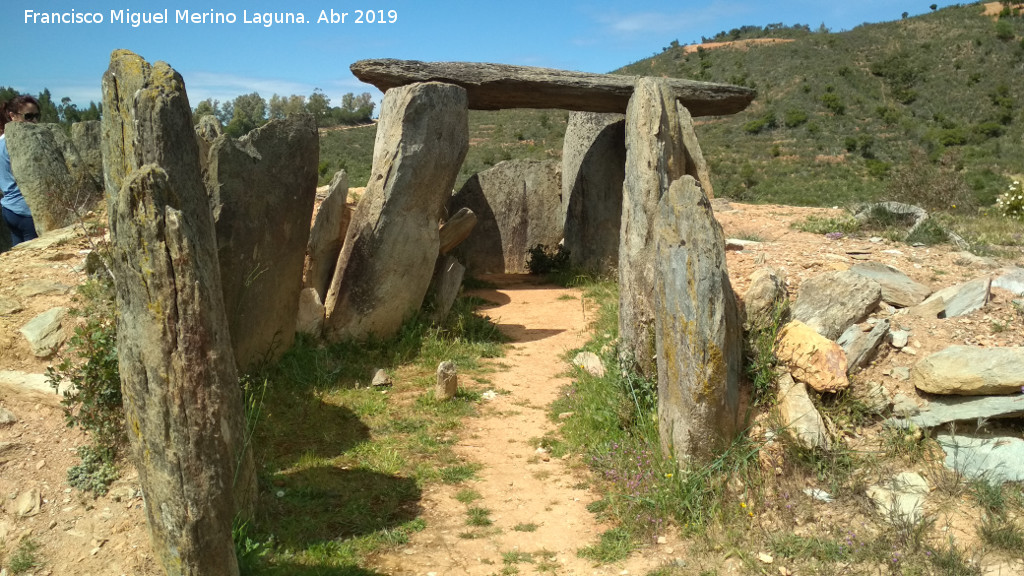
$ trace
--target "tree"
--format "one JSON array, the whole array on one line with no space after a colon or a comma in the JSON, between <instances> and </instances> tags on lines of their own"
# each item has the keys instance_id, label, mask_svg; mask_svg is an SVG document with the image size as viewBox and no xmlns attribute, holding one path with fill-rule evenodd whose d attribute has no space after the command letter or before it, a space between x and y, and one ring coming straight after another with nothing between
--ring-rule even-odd
<instances>
[{"instance_id":1,"label":"tree","mask_svg":"<svg viewBox=\"0 0 1024 576\"><path fill-rule=\"evenodd\" d=\"M193 118L194 124L198 124L199 120L204 116L210 115L217 116L217 102L209 98L200 102L199 102L193 112Z\"/></svg>"},{"instance_id":2,"label":"tree","mask_svg":"<svg viewBox=\"0 0 1024 576\"><path fill-rule=\"evenodd\" d=\"M267 116L267 102L256 92L242 95L235 98L232 104L232 116L225 129L226 133L234 137L238 137L243 135L265 123Z\"/></svg>"},{"instance_id":3,"label":"tree","mask_svg":"<svg viewBox=\"0 0 1024 576\"><path fill-rule=\"evenodd\" d=\"M275 93L271 97L268 102L268 117L270 120L279 119L283 119L285 116L285 106L287 99Z\"/></svg>"},{"instance_id":4,"label":"tree","mask_svg":"<svg viewBox=\"0 0 1024 576\"><path fill-rule=\"evenodd\" d=\"M52 99L51 92L45 88L37 97L41 115L40 122L49 123L56 123L60 121L60 115L57 108Z\"/></svg>"},{"instance_id":5,"label":"tree","mask_svg":"<svg viewBox=\"0 0 1024 576\"><path fill-rule=\"evenodd\" d=\"M329 112L330 104L330 98L319 88L315 88L313 92L309 97L306 106L306 111L313 115L318 125L326 125L325 121Z\"/></svg>"}]
</instances>

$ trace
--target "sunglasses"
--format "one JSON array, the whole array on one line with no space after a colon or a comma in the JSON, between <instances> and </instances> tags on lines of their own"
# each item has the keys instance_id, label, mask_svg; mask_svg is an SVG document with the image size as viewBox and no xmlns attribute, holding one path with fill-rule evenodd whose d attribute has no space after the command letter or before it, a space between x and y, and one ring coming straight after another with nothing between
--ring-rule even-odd
<instances>
[{"instance_id":1,"label":"sunglasses","mask_svg":"<svg viewBox=\"0 0 1024 576\"><path fill-rule=\"evenodd\" d=\"M39 121L41 117L41 113L22 113L20 114L26 121L33 122Z\"/></svg>"}]
</instances>

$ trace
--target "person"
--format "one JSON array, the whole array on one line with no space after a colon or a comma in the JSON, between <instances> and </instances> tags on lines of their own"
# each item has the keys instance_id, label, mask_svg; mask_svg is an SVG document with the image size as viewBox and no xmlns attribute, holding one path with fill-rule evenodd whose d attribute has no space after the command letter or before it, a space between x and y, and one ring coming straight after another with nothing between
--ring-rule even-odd
<instances>
[{"instance_id":1,"label":"person","mask_svg":"<svg viewBox=\"0 0 1024 576\"><path fill-rule=\"evenodd\" d=\"M12 246L37 237L31 212L14 178L11 167L11 161L4 134L6 125L10 122L38 122L40 118L40 109L38 101L30 95L20 95L0 104L0 187L2 216L11 232Z\"/></svg>"}]
</instances>

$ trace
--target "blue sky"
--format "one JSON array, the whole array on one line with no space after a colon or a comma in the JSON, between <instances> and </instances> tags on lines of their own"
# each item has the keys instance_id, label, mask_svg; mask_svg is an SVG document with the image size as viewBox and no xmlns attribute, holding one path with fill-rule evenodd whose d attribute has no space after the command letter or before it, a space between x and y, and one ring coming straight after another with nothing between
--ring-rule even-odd
<instances>
[{"instance_id":1,"label":"blue sky","mask_svg":"<svg viewBox=\"0 0 1024 576\"><path fill-rule=\"evenodd\" d=\"M0 85L34 93L48 87L55 98L70 96L79 107L101 99L100 80L113 49L128 48L152 62L164 59L183 75L192 105L207 97L226 100L255 90L267 99L273 94L308 94L320 87L337 105L345 92L379 92L353 78L348 67L355 60L384 57L433 61L452 60L495 62L603 73L655 54L674 40L687 44L742 25L807 24L816 30L822 23L836 33L865 23L899 19L904 11L914 15L929 11L930 0L856 0L847 2L736 0L676 1L636 0L632 2L531 0L459 2L449 1L328 0L196 2L192 0L2 0L0 8L5 53L0 63ZM56 24L26 23L26 10L44 13L100 14L104 22ZM235 24L175 23L177 11L234 13ZM111 23L111 11L130 10L137 13L167 13L171 22L146 24ZM309 23L264 25L243 22L265 12L301 12ZM316 23L321 11L349 14L344 24ZM373 13L377 20L382 13L387 23L355 23L359 10ZM942 0L940 7L955 3Z\"/></svg>"}]
</instances>

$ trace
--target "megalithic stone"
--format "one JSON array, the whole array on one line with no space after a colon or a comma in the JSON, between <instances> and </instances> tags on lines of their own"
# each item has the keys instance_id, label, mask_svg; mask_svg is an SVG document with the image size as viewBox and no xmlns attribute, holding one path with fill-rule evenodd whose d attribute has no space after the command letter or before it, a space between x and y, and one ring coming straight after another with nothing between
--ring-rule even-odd
<instances>
[{"instance_id":1,"label":"megalithic stone","mask_svg":"<svg viewBox=\"0 0 1024 576\"><path fill-rule=\"evenodd\" d=\"M388 59L371 59L354 62L349 68L356 77L385 91L392 88L417 82L438 81L458 85L466 88L471 109L492 110L510 108L556 108L578 111L623 113L638 81L637 76L586 73L544 68L487 63L459 62L428 62ZM756 95L756 91L745 87L688 80L663 78L662 82L671 92L673 100L677 99L696 116L733 114L746 108Z\"/></svg>"},{"instance_id":2,"label":"megalithic stone","mask_svg":"<svg viewBox=\"0 0 1024 576\"><path fill-rule=\"evenodd\" d=\"M305 272L305 287L315 289L322 303L326 296L352 215L346 203L349 190L348 176L344 170L339 170L332 179L326 196L319 208L310 232L307 248L308 260Z\"/></svg>"},{"instance_id":3,"label":"megalithic stone","mask_svg":"<svg viewBox=\"0 0 1024 576\"><path fill-rule=\"evenodd\" d=\"M742 372L742 321L726 268L724 235L713 215L709 201L692 177L684 176L674 182L660 202L655 223L655 279L654 302L658 381L658 411L663 450L681 461L688 459L707 460L727 446L739 428L739 391Z\"/></svg>"},{"instance_id":4,"label":"megalithic stone","mask_svg":"<svg viewBox=\"0 0 1024 576\"><path fill-rule=\"evenodd\" d=\"M263 361L275 361L293 345L305 257L316 190L319 140L315 122L311 115L294 115L284 119L273 120L237 140L223 134L210 148L206 185L215 222L224 301L235 357L239 370L248 370Z\"/></svg>"},{"instance_id":5,"label":"megalithic stone","mask_svg":"<svg viewBox=\"0 0 1024 576\"><path fill-rule=\"evenodd\" d=\"M118 356L132 458L140 476L154 553L168 575L238 574L231 529L234 518L251 516L256 494L253 460L247 441L243 404L224 309L212 214L200 174L198 150L182 77L162 61L151 66L133 52L114 51L104 82L104 144L108 186L116 182L120 188L108 198L118 312Z\"/></svg>"},{"instance_id":6,"label":"megalithic stone","mask_svg":"<svg viewBox=\"0 0 1024 576\"><path fill-rule=\"evenodd\" d=\"M687 155L682 134L682 119L670 89L660 79L644 78L638 81L626 115L626 164L623 194L618 267L620 295L619 323L621 360L624 367L652 378L656 372L654 364L654 327L653 304L654 272L654 235L653 222L660 199L667 191L671 183L687 173Z\"/></svg>"},{"instance_id":7,"label":"megalithic stone","mask_svg":"<svg viewBox=\"0 0 1024 576\"><path fill-rule=\"evenodd\" d=\"M94 207L101 197L99 186L87 169L70 139L57 124L8 123L5 136L10 154L12 171L17 175L18 184L31 211L37 232L42 233L70 225Z\"/></svg>"},{"instance_id":8,"label":"megalithic stone","mask_svg":"<svg viewBox=\"0 0 1024 576\"><path fill-rule=\"evenodd\" d=\"M580 112L570 115L563 146L562 191L562 208L564 216L564 246L568 250L571 263L576 267L604 272L617 267L622 207L622 194L625 171L626 152L625 145L625 121L623 115Z\"/></svg>"},{"instance_id":9,"label":"megalithic stone","mask_svg":"<svg viewBox=\"0 0 1024 576\"><path fill-rule=\"evenodd\" d=\"M420 308L432 276L439 249L438 224L468 148L468 111L465 89L449 84L429 82L389 90L385 95L376 137L372 172L364 194L352 218L325 303L327 311L325 334L329 339L360 338L373 334L384 337L395 334L404 320Z\"/></svg>"}]
</instances>

